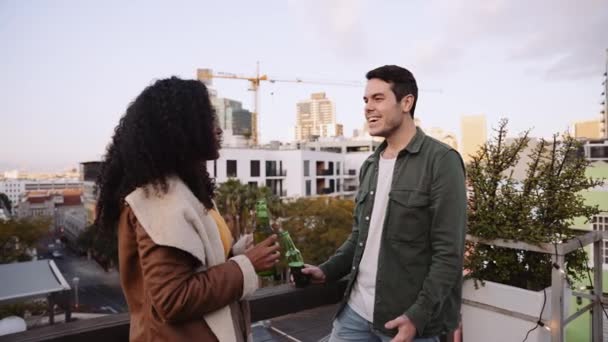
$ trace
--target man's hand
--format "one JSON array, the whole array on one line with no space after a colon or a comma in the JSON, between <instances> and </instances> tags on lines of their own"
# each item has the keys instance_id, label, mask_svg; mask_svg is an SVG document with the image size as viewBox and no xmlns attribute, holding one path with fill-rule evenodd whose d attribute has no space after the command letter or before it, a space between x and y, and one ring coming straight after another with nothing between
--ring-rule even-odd
<instances>
[{"instance_id":1,"label":"man's hand","mask_svg":"<svg viewBox=\"0 0 608 342\"><path fill-rule=\"evenodd\" d=\"M326 277L324 273L319 267L307 264L305 264L303 270L302 268L302 273L309 276L312 283L317 284L325 283L326 279Z\"/></svg>"},{"instance_id":2,"label":"man's hand","mask_svg":"<svg viewBox=\"0 0 608 342\"><path fill-rule=\"evenodd\" d=\"M398 329L398 333L390 342L412 342L416 334L416 327L405 315L401 315L395 319L390 321L385 324L385 329Z\"/></svg>"}]
</instances>

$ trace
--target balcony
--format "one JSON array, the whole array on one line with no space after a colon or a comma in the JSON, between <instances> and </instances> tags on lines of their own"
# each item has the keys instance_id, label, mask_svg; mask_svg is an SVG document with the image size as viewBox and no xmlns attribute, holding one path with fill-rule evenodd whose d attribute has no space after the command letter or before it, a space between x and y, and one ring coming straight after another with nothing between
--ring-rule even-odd
<instances>
[{"instance_id":1,"label":"balcony","mask_svg":"<svg viewBox=\"0 0 608 342\"><path fill-rule=\"evenodd\" d=\"M342 177L346 179L356 178L357 177L355 169L351 169L347 170Z\"/></svg>"},{"instance_id":2,"label":"balcony","mask_svg":"<svg viewBox=\"0 0 608 342\"><path fill-rule=\"evenodd\" d=\"M287 170L267 170L266 175L266 177L270 178L273 177L279 177L283 178L287 176Z\"/></svg>"},{"instance_id":3,"label":"balcony","mask_svg":"<svg viewBox=\"0 0 608 342\"><path fill-rule=\"evenodd\" d=\"M329 176L333 175L333 170L329 169L317 169L316 175L319 176Z\"/></svg>"},{"instance_id":4,"label":"balcony","mask_svg":"<svg viewBox=\"0 0 608 342\"><path fill-rule=\"evenodd\" d=\"M317 191L317 195L325 195L332 194L334 192L333 189L329 188L318 188Z\"/></svg>"},{"instance_id":5,"label":"balcony","mask_svg":"<svg viewBox=\"0 0 608 342\"><path fill-rule=\"evenodd\" d=\"M313 285L299 290L289 285L283 285L259 289L250 299L252 322L271 320L270 324L254 324L254 337L254 341L282 341L287 340L284 334L303 335L297 337L302 341L326 341L332 326L332 318L336 308L335 304L339 303L343 298L347 280L343 278L340 282L324 285ZM0 337L0 342L29 342L33 341L56 342L88 341L86 342L128 341L129 329L129 315L125 313L54 325L24 332ZM305 319L309 319L314 316L315 328L303 330L300 326ZM454 342L453 336L442 336L441 342ZM327 321L321 320L318 311L324 313L323 317L328 317ZM290 332L288 328L294 325L300 328ZM314 313L306 314L306 310L315 310ZM276 329L275 325L281 327L283 331Z\"/></svg>"},{"instance_id":6,"label":"balcony","mask_svg":"<svg viewBox=\"0 0 608 342\"><path fill-rule=\"evenodd\" d=\"M347 185L349 186L344 186L344 192L355 192L357 190L357 186L351 185Z\"/></svg>"},{"instance_id":7,"label":"balcony","mask_svg":"<svg viewBox=\"0 0 608 342\"><path fill-rule=\"evenodd\" d=\"M303 341L324 341L331 328L331 313L336 309L334 305L343 298L346 282L345 278L339 282L323 285L314 285L301 289L286 285L264 288L257 291L250 300L252 318L252 322L271 321L253 324L255 341L270 341L285 340L285 334L302 335L296 337ZM576 312L567 312L560 309L562 303L568 300L564 292L560 291L566 280L558 271L564 267L565 255L584 246L593 245L593 258L596 264L601 264L604 256L602 246L608 237L608 232L591 231L585 233L570 241L556 245L543 243L535 245L514 241L496 240L490 241L467 235L467 240L474 243L526 250L554 255L554 262L560 267L553 270L551 295L547 294L547 303L553 303L543 324L550 327L550 342L564 342L565 326L586 313L591 312L591 321L593 341L603 341L603 315L602 304L608 304L608 300L602 291L603 287L601 268L594 270L593 284L598 291L574 290L570 294L590 301ZM11 341L23 342L28 341L85 341L89 342L106 341L128 341L129 317L127 313L104 316L97 318L60 323L24 332L0 337L0 342ZM463 299L464 338L467 332L466 308L481 309L488 311L488 315L499 315L499 323L507 319L514 318L522 320L527 327L538 321L539 317L483 303L476 297ZM470 327L469 332L484 331L488 328L476 326L476 320L469 320ZM443 336L441 341L462 341L462 337L458 335ZM309 324L315 325L314 333Z\"/></svg>"},{"instance_id":8,"label":"balcony","mask_svg":"<svg viewBox=\"0 0 608 342\"><path fill-rule=\"evenodd\" d=\"M250 301L251 308L252 322L261 321L338 303L342 299L346 284L346 279L336 283L325 285L314 285L300 290L289 285L283 285L259 289L253 296ZM129 315L125 313L53 325L24 332L0 337L0 342L11 341L17 342L34 341L60 342L83 341L91 342L120 341L128 341L129 329ZM331 328L331 320L327 324L327 330ZM322 333L323 335L329 334L328 330Z\"/></svg>"}]
</instances>

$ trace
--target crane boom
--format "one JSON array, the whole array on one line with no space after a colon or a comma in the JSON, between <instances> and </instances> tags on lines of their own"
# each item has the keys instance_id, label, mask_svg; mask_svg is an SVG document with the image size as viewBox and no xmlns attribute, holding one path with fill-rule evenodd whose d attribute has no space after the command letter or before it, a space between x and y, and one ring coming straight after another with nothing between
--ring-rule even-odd
<instances>
[{"instance_id":1,"label":"crane boom","mask_svg":"<svg viewBox=\"0 0 608 342\"><path fill-rule=\"evenodd\" d=\"M295 83L306 84L327 85L336 86L359 87L364 87L363 83L356 81L336 81L314 80L309 80L297 78L291 79L284 79L270 78L266 75L260 75L259 70L259 61L256 67L256 76L245 76L232 73L222 72L214 72L210 69L197 69L197 79L202 82L208 85L211 85L214 78L221 79L226 79L245 80L249 82L250 86L249 90L254 92L254 105L252 115L252 126L251 137L253 146L258 145L258 130L259 88L261 81L266 81L272 83ZM427 89L421 91L430 92L435 92L442 93L442 89Z\"/></svg>"}]
</instances>

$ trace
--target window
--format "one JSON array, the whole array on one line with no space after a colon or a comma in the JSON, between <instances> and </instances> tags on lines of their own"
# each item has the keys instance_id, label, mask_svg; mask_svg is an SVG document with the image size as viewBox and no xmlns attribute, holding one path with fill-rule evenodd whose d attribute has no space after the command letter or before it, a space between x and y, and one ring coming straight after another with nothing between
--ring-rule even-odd
<instances>
[{"instance_id":1,"label":"window","mask_svg":"<svg viewBox=\"0 0 608 342\"><path fill-rule=\"evenodd\" d=\"M275 161L267 161L265 162L266 168L266 177L273 177L277 176L277 162Z\"/></svg>"},{"instance_id":2,"label":"window","mask_svg":"<svg viewBox=\"0 0 608 342\"><path fill-rule=\"evenodd\" d=\"M306 177L310 176L310 162L309 160L305 160L303 166L304 172L304 176Z\"/></svg>"},{"instance_id":3,"label":"window","mask_svg":"<svg viewBox=\"0 0 608 342\"><path fill-rule=\"evenodd\" d=\"M608 146L590 146L590 157L594 159L608 159Z\"/></svg>"},{"instance_id":4,"label":"window","mask_svg":"<svg viewBox=\"0 0 608 342\"><path fill-rule=\"evenodd\" d=\"M256 189L258 187L258 183L256 182L248 182L249 187L253 189Z\"/></svg>"},{"instance_id":5,"label":"window","mask_svg":"<svg viewBox=\"0 0 608 342\"><path fill-rule=\"evenodd\" d=\"M306 180L305 186L306 188L306 196L310 196L311 194L311 180Z\"/></svg>"},{"instance_id":6,"label":"window","mask_svg":"<svg viewBox=\"0 0 608 342\"><path fill-rule=\"evenodd\" d=\"M347 147L347 153L356 152L368 152L370 151L370 147L368 146L351 146Z\"/></svg>"},{"instance_id":7,"label":"window","mask_svg":"<svg viewBox=\"0 0 608 342\"><path fill-rule=\"evenodd\" d=\"M250 163L251 174L249 175L252 177L259 177L260 175L260 161L258 160L251 160Z\"/></svg>"},{"instance_id":8,"label":"window","mask_svg":"<svg viewBox=\"0 0 608 342\"><path fill-rule=\"evenodd\" d=\"M336 167L337 175L340 175L340 162L337 162Z\"/></svg>"},{"instance_id":9,"label":"window","mask_svg":"<svg viewBox=\"0 0 608 342\"><path fill-rule=\"evenodd\" d=\"M227 177L237 177L237 161L235 160L227 160Z\"/></svg>"},{"instance_id":10,"label":"window","mask_svg":"<svg viewBox=\"0 0 608 342\"><path fill-rule=\"evenodd\" d=\"M281 179L266 179L266 187L270 188L272 193L277 196L284 196L283 192L282 181Z\"/></svg>"},{"instance_id":11,"label":"window","mask_svg":"<svg viewBox=\"0 0 608 342\"><path fill-rule=\"evenodd\" d=\"M601 213L601 214L594 216L591 220L592 227L594 231L608 231L608 213ZM604 260L604 264L608 264L608 241L604 240L603 245L603 251L602 249Z\"/></svg>"}]
</instances>

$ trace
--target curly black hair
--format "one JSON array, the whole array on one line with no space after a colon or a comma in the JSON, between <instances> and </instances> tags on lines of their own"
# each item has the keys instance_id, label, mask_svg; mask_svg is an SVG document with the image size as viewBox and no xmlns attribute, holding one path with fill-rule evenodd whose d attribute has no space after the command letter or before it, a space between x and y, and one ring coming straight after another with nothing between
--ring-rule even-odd
<instances>
[{"instance_id":1,"label":"curly black hair","mask_svg":"<svg viewBox=\"0 0 608 342\"><path fill-rule=\"evenodd\" d=\"M217 121L206 86L201 82L194 80L183 80L176 77L159 80L146 88L128 107L125 115L121 118L108 147L97 181L99 196L97 204L97 215L95 223L100 232L115 234L124 199L128 194L137 188L151 183L158 193L164 193L168 190L166 181L168 176L177 176L184 182L203 205L209 209L213 207L212 202L215 186L206 169L206 161L215 159L219 157L220 140L218 136Z\"/></svg>"}]
</instances>

